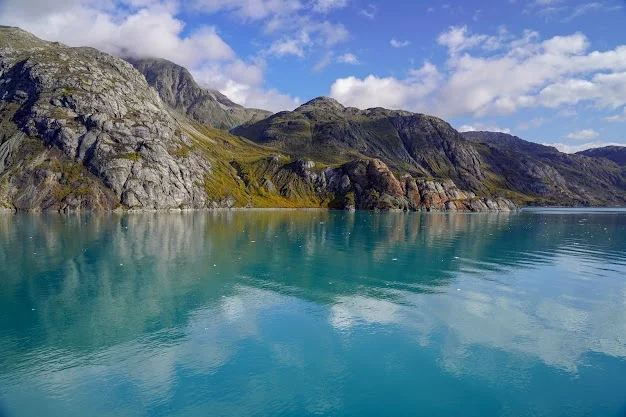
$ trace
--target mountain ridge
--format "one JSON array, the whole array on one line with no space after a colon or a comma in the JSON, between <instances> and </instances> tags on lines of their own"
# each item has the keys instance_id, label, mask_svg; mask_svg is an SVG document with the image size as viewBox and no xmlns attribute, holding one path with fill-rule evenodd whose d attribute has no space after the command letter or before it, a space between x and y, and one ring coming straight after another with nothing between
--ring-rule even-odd
<instances>
[{"instance_id":1,"label":"mountain ridge","mask_svg":"<svg viewBox=\"0 0 626 417\"><path fill-rule=\"evenodd\" d=\"M577 155L581 155L589 157L600 158L605 158L614 162L621 166L626 166L626 146L604 146L606 147L593 148L582 151L576 153Z\"/></svg>"},{"instance_id":2,"label":"mountain ridge","mask_svg":"<svg viewBox=\"0 0 626 417\"><path fill-rule=\"evenodd\" d=\"M0 189L0 205L3 209L37 211L111 210L115 209L146 210L208 209L242 207L323 207L343 209L399 210L466 210L470 211L515 210L515 205L505 198L482 195L460 189L450 179L416 178L404 173L393 172L378 158L353 158L338 164L321 164L304 157L290 156L273 147L264 146L211 127L168 105L132 64L91 48L75 48L54 42L47 42L17 28L0 28Z\"/></svg>"},{"instance_id":3,"label":"mountain ridge","mask_svg":"<svg viewBox=\"0 0 626 417\"><path fill-rule=\"evenodd\" d=\"M373 157L379 158L394 171L411 174L417 178L450 178L463 188L478 194L511 198L521 205L580 205L585 206L626 205L626 173L617 165L609 161L566 155L554 148L526 141L515 136L491 132L468 132L461 134L440 118L406 111L375 108L362 110L343 106L334 99L321 97L308 102L291 112L281 112L251 125L243 125L231 131L257 143L275 147L294 157L307 157L331 164L343 163L350 159Z\"/></svg>"},{"instance_id":4,"label":"mountain ridge","mask_svg":"<svg viewBox=\"0 0 626 417\"><path fill-rule=\"evenodd\" d=\"M439 176L443 178L450 178L464 185L472 186L479 192L482 175L476 164L472 164L473 150L465 146L465 141L448 123L437 117L405 111L374 108L363 110L344 106L332 98L322 97L308 102L291 112L280 112L252 125L236 127L232 132L259 143L270 145L299 156L306 156L329 164L340 163L352 158L377 157L395 170L425 177ZM444 152L431 152L434 147L440 148ZM456 153L465 155L464 159L456 158ZM473 173L472 179L464 176L468 172Z\"/></svg>"}]
</instances>

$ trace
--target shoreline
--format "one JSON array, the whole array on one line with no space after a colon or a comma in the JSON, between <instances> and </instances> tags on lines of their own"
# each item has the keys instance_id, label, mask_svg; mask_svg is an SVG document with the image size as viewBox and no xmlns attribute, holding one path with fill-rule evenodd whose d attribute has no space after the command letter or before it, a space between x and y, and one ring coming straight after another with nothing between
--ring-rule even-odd
<instances>
[{"instance_id":1,"label":"shoreline","mask_svg":"<svg viewBox=\"0 0 626 417\"><path fill-rule=\"evenodd\" d=\"M7 213L16 214L21 213L44 214L52 213L59 214L80 214L84 213L107 214L142 214L146 213L159 214L171 213L171 214L211 212L267 212L298 211L302 212L311 211L320 211L354 213L359 212L382 213L411 213L468 214L493 213L512 213L522 211L520 207L514 210L485 210L481 211L461 210L441 210L431 209L409 210L396 209L384 210L370 210L364 209L346 210L318 207L320 208L217 208L195 209L149 209L111 210L102 211L94 210L24 210L4 208L0 209L0 213Z\"/></svg>"}]
</instances>

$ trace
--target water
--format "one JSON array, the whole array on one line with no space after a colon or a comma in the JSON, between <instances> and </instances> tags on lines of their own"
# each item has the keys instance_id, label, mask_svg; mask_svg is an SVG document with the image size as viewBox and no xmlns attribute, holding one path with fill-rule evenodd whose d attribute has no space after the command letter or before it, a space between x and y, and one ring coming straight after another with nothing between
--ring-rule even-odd
<instances>
[{"instance_id":1,"label":"water","mask_svg":"<svg viewBox=\"0 0 626 417\"><path fill-rule=\"evenodd\" d=\"M179 214L96 215L0 215L0 417L37 416L302 416L306 415L499 416L624 416L626 412L626 211L538 210L507 214L437 214L310 212L234 212Z\"/></svg>"}]
</instances>

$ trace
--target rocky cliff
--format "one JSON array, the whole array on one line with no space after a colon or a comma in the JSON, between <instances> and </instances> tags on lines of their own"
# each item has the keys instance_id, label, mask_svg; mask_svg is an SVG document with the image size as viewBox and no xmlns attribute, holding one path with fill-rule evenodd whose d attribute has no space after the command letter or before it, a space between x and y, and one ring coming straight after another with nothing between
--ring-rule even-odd
<instances>
[{"instance_id":1,"label":"rocky cliff","mask_svg":"<svg viewBox=\"0 0 626 417\"><path fill-rule=\"evenodd\" d=\"M4 200L19 209L45 208L64 209L84 208L113 209L118 205L159 209L183 205L200 206L206 203L206 196L199 185L203 180L203 173L212 170L209 162L194 155L183 159L175 152L191 144L189 136L185 135L152 88L148 86L143 76L128 63L90 48L70 48L57 43L44 42L19 29L1 28L0 34L0 113L2 120L0 163L2 174L0 193Z\"/></svg>"},{"instance_id":2,"label":"rocky cliff","mask_svg":"<svg viewBox=\"0 0 626 417\"><path fill-rule=\"evenodd\" d=\"M451 180L413 179L408 169L404 175L394 174L382 160L360 157L324 165L239 138L201 123L198 114L185 110L191 90L183 86L186 75L178 73L179 81L171 83L164 101L148 83L145 76L129 63L90 48L73 48L57 43L47 42L17 28L0 27L0 207L23 210L63 210L162 209L236 207L331 207L351 209L509 210L515 205L503 199L485 199L458 189ZM437 131L448 127L439 121L432 121L431 128ZM174 80L174 74L155 75L158 80ZM451 166L452 172L462 180L461 170ZM414 173L423 168L409 160ZM399 125L398 131L410 131L413 127Z\"/></svg>"},{"instance_id":3,"label":"rocky cliff","mask_svg":"<svg viewBox=\"0 0 626 417\"><path fill-rule=\"evenodd\" d=\"M159 94L163 102L175 110L201 123L220 129L228 130L240 125L255 122L270 116L271 112L258 109L249 109L235 103L217 90L207 89L198 85L188 70L167 60L155 58L133 59L125 59L144 75L147 81Z\"/></svg>"}]
</instances>

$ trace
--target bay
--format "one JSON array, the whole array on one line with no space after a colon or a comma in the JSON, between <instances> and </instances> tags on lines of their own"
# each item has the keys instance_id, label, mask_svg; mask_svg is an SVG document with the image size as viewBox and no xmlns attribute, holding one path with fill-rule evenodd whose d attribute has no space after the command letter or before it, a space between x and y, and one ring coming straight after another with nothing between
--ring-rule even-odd
<instances>
[{"instance_id":1,"label":"bay","mask_svg":"<svg viewBox=\"0 0 626 417\"><path fill-rule=\"evenodd\" d=\"M514 213L467 214L298 211L176 213L116 215L0 214L0 416L300 416L304 415L545 416L623 416L626 412L626 210L537 209Z\"/></svg>"}]
</instances>

